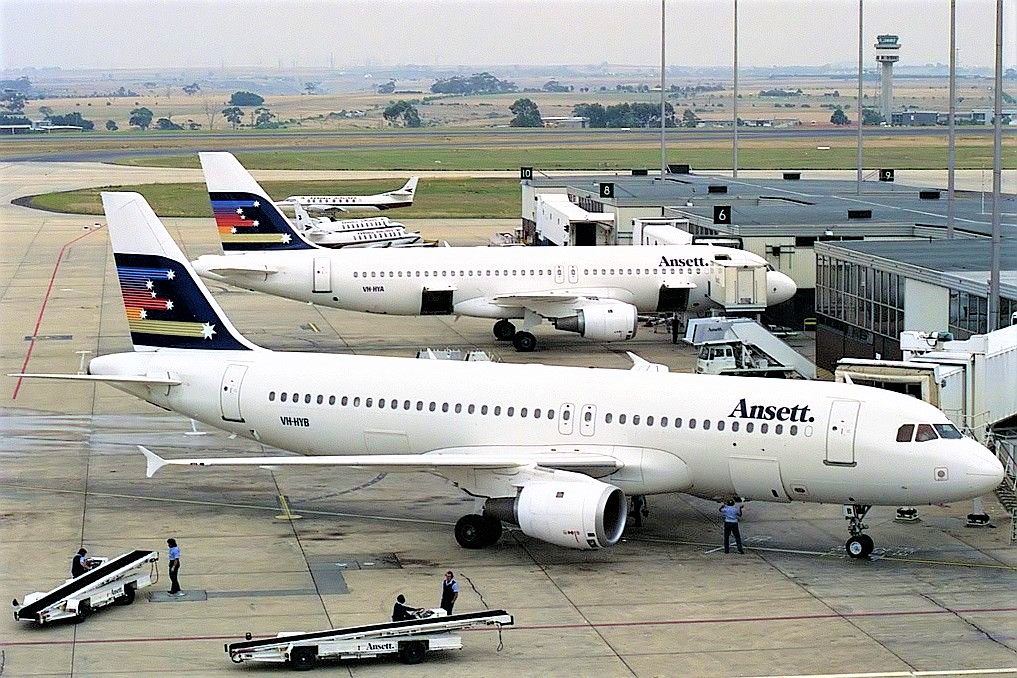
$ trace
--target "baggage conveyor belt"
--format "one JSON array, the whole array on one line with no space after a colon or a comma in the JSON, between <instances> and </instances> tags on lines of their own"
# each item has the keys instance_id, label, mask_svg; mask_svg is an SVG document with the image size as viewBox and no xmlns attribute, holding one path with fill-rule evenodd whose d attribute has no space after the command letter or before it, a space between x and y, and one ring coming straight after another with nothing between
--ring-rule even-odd
<instances>
[{"instance_id":1,"label":"baggage conveyor belt","mask_svg":"<svg viewBox=\"0 0 1017 678\"><path fill-rule=\"evenodd\" d=\"M109 561L50 591L37 600L15 609L14 614L16 620L35 620L39 613L63 599L72 596L86 588L120 572L135 567L152 556L155 552L147 550L135 550Z\"/></svg>"}]
</instances>

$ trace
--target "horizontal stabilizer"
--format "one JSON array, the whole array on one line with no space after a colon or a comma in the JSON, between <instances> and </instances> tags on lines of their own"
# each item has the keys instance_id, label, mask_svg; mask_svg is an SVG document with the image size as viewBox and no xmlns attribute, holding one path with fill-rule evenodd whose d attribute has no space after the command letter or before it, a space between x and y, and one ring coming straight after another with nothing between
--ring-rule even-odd
<instances>
[{"instance_id":1,"label":"horizontal stabilizer","mask_svg":"<svg viewBox=\"0 0 1017 678\"><path fill-rule=\"evenodd\" d=\"M46 373L13 373L6 376L28 379L41 379L85 381L109 383L137 384L157 386L173 386L181 384L181 380L168 377L157 377L122 375L101 375Z\"/></svg>"}]
</instances>

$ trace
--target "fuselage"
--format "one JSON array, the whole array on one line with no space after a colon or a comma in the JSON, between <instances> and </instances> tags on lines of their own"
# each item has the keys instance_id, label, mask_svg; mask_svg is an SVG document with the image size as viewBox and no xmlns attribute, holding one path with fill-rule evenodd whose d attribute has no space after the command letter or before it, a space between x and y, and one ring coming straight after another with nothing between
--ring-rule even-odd
<instances>
[{"instance_id":1,"label":"fuselage","mask_svg":"<svg viewBox=\"0 0 1017 678\"><path fill-rule=\"evenodd\" d=\"M203 256L192 263L197 272L204 277L287 298L356 311L402 315L421 315L423 293L450 293L452 314L489 318L523 318L525 305L513 302L510 296L552 295L616 300L634 305L640 312L703 311L714 305L709 294L723 260L763 266L763 259L742 250L691 244L687 246L499 248L482 247L343 252L308 250ZM794 282L779 272L767 271L767 287L770 303L780 303L794 294ZM215 275L215 266L239 261L277 271L269 275Z\"/></svg>"},{"instance_id":2,"label":"fuselage","mask_svg":"<svg viewBox=\"0 0 1017 678\"><path fill-rule=\"evenodd\" d=\"M999 463L973 439L961 438L940 410L908 396L866 387L829 383L576 368L255 351L158 351L103 356L90 362L91 374L169 374L183 383L167 388L117 386L161 407L260 442L301 454L421 454L450 448L581 451L615 456L625 467L602 479L633 495L681 491L705 497L738 496L762 500L910 506L976 497L999 483ZM898 442L901 426L938 426L942 435L923 442Z\"/></svg>"}]
</instances>

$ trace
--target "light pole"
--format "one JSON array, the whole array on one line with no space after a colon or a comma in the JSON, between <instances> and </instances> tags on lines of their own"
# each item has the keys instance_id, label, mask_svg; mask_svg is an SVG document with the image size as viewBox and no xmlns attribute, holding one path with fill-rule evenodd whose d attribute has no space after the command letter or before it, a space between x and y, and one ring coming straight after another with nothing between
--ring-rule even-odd
<instances>
[{"instance_id":1,"label":"light pole","mask_svg":"<svg viewBox=\"0 0 1017 678\"><path fill-rule=\"evenodd\" d=\"M733 0L734 5L733 22L733 104L733 140L732 173L733 178L738 178L738 0Z\"/></svg>"},{"instance_id":2,"label":"light pole","mask_svg":"<svg viewBox=\"0 0 1017 678\"><path fill-rule=\"evenodd\" d=\"M660 172L661 182L666 175L666 163L667 165L665 131L666 127L665 108L666 95L665 90L665 84L666 80L665 75L666 68L665 45L665 0L661 0L661 41L660 92L660 151L661 155Z\"/></svg>"},{"instance_id":3,"label":"light pole","mask_svg":"<svg viewBox=\"0 0 1017 678\"><path fill-rule=\"evenodd\" d=\"M1001 190L1002 86L1003 62L1003 0L996 0L994 120L994 141L992 215L992 234L989 297L988 331L992 331L1000 328L1000 302L1001 212Z\"/></svg>"},{"instance_id":4,"label":"light pole","mask_svg":"<svg viewBox=\"0 0 1017 678\"><path fill-rule=\"evenodd\" d=\"M955 198L955 169L956 159L955 136L956 94L956 0L950 0L950 46L949 79L948 135L948 191L947 238L951 240L954 236Z\"/></svg>"},{"instance_id":5,"label":"light pole","mask_svg":"<svg viewBox=\"0 0 1017 678\"><path fill-rule=\"evenodd\" d=\"M856 194L861 195L863 175L863 144L862 121L863 73L863 0L859 0L858 11L858 74L857 97L857 140L856 163Z\"/></svg>"}]
</instances>

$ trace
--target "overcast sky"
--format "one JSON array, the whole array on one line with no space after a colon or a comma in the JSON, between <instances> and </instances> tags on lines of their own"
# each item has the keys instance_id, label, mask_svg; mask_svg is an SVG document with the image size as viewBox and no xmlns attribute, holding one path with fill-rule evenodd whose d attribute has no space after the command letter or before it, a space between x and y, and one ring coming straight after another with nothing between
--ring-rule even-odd
<instances>
[{"instance_id":1,"label":"overcast sky","mask_svg":"<svg viewBox=\"0 0 1017 678\"><path fill-rule=\"evenodd\" d=\"M659 2L655 0L503 0L329 1L119 0L0 0L0 67L44 66L113 68L131 67L275 65L326 66L332 54L338 67L365 64L588 64L592 63L659 64ZM849 63L857 59L857 3L852 0L741 0L739 7L740 63L749 66ZM866 62L873 62L871 45L877 33L892 32L902 36L901 64L948 62L948 0L865 0ZM668 0L668 63L675 65L704 66L730 64L731 0ZM958 0L958 47L963 65L993 65L994 0ZM1017 0L1005 0L1005 65L1017 64Z\"/></svg>"}]
</instances>

